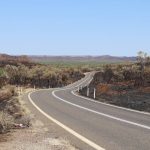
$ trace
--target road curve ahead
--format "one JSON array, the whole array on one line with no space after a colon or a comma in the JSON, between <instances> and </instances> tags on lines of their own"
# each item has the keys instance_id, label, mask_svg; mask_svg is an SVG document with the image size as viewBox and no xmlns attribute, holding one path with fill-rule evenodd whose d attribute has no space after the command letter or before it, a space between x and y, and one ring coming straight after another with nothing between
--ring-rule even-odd
<instances>
[{"instance_id":1,"label":"road curve ahead","mask_svg":"<svg viewBox=\"0 0 150 150\"><path fill-rule=\"evenodd\" d=\"M41 113L54 122L59 125L74 136L88 145L93 149L101 150L105 149L110 150L150 150L150 114L148 113L133 111L129 109L125 109L118 107L94 101L90 99L79 96L75 91L78 89L78 86L85 86L91 81L92 77L92 73L89 73L82 79L66 87L52 90L39 90L29 93L28 97L31 102Z\"/></svg>"}]
</instances>

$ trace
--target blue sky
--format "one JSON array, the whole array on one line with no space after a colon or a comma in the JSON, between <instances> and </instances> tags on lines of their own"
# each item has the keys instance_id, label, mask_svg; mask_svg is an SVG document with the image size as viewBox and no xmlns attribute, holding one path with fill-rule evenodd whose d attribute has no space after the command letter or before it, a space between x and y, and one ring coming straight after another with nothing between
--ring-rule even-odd
<instances>
[{"instance_id":1,"label":"blue sky","mask_svg":"<svg viewBox=\"0 0 150 150\"><path fill-rule=\"evenodd\" d=\"M135 56L140 49L150 54L150 0L0 0L0 53L6 53L16 55L24 54L31 55L103 55L126 56Z\"/></svg>"}]
</instances>

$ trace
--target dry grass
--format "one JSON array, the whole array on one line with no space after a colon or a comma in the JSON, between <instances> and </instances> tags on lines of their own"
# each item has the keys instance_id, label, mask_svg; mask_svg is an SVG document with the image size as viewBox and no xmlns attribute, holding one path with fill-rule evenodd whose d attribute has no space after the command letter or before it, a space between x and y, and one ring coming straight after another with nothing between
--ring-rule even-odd
<instances>
[{"instance_id":1,"label":"dry grass","mask_svg":"<svg viewBox=\"0 0 150 150\"><path fill-rule=\"evenodd\" d=\"M12 127L14 123L14 119L13 116L9 115L6 111L0 111L0 133L4 133L9 131Z\"/></svg>"},{"instance_id":2,"label":"dry grass","mask_svg":"<svg viewBox=\"0 0 150 150\"><path fill-rule=\"evenodd\" d=\"M109 91L110 89L108 85L109 84L98 84L96 88L97 93L105 93Z\"/></svg>"},{"instance_id":3,"label":"dry grass","mask_svg":"<svg viewBox=\"0 0 150 150\"><path fill-rule=\"evenodd\" d=\"M139 89L139 92L148 93L150 93L150 87L145 87L141 89Z\"/></svg>"},{"instance_id":4,"label":"dry grass","mask_svg":"<svg viewBox=\"0 0 150 150\"><path fill-rule=\"evenodd\" d=\"M8 86L4 87L3 88L0 92L0 102L2 102L4 100L9 100L14 94L15 96L15 90L14 86L6 85Z\"/></svg>"},{"instance_id":5,"label":"dry grass","mask_svg":"<svg viewBox=\"0 0 150 150\"><path fill-rule=\"evenodd\" d=\"M4 100L6 100L10 98L11 98L12 94L10 91L6 90L2 90L1 92L0 90L0 102Z\"/></svg>"},{"instance_id":6,"label":"dry grass","mask_svg":"<svg viewBox=\"0 0 150 150\"><path fill-rule=\"evenodd\" d=\"M26 115L25 114L25 113L19 102L19 101L18 97L13 96L16 95L14 86L9 86L9 85L5 87L0 91L0 133L5 133L15 127L16 124L23 124L24 127L29 127L31 125L30 122L31 118Z\"/></svg>"}]
</instances>

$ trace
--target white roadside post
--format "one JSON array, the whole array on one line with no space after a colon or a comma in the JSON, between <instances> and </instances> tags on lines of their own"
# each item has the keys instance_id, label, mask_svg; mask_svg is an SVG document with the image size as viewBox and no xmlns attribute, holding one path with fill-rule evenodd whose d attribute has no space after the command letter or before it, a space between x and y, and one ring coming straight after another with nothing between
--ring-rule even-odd
<instances>
[{"instance_id":1,"label":"white roadside post","mask_svg":"<svg viewBox=\"0 0 150 150\"><path fill-rule=\"evenodd\" d=\"M94 87L94 100L96 97L96 89Z\"/></svg>"},{"instance_id":2,"label":"white roadside post","mask_svg":"<svg viewBox=\"0 0 150 150\"><path fill-rule=\"evenodd\" d=\"M80 89L80 88L79 86L78 89L78 93Z\"/></svg>"},{"instance_id":3,"label":"white roadside post","mask_svg":"<svg viewBox=\"0 0 150 150\"><path fill-rule=\"evenodd\" d=\"M87 97L89 97L89 87L87 87Z\"/></svg>"},{"instance_id":4,"label":"white roadside post","mask_svg":"<svg viewBox=\"0 0 150 150\"><path fill-rule=\"evenodd\" d=\"M19 87L21 88L21 94L23 93L22 90L23 92L22 87Z\"/></svg>"},{"instance_id":5,"label":"white roadside post","mask_svg":"<svg viewBox=\"0 0 150 150\"><path fill-rule=\"evenodd\" d=\"M18 85L18 94L20 97L20 87Z\"/></svg>"},{"instance_id":6,"label":"white roadside post","mask_svg":"<svg viewBox=\"0 0 150 150\"><path fill-rule=\"evenodd\" d=\"M17 93L19 96L19 89L17 84Z\"/></svg>"},{"instance_id":7,"label":"white roadside post","mask_svg":"<svg viewBox=\"0 0 150 150\"><path fill-rule=\"evenodd\" d=\"M35 89L35 84L34 86L34 91Z\"/></svg>"}]
</instances>

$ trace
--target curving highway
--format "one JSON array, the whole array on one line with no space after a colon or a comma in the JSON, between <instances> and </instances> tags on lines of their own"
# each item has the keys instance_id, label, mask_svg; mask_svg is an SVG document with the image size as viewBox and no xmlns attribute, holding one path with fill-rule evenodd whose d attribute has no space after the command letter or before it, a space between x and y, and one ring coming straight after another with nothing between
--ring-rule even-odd
<instances>
[{"instance_id":1,"label":"curving highway","mask_svg":"<svg viewBox=\"0 0 150 150\"><path fill-rule=\"evenodd\" d=\"M110 150L150 150L150 114L148 113L136 111L115 106L95 101L91 99L80 96L76 92L79 86L84 86L88 85L92 78L93 73L88 73L84 78L70 85L63 88L54 89L52 90L48 89L42 90L37 90L29 93L28 97L31 103L46 117L54 122L60 126L68 132L73 136L74 136L86 144L92 149L103 150L105 149ZM78 147L82 149L84 148Z\"/></svg>"}]
</instances>

